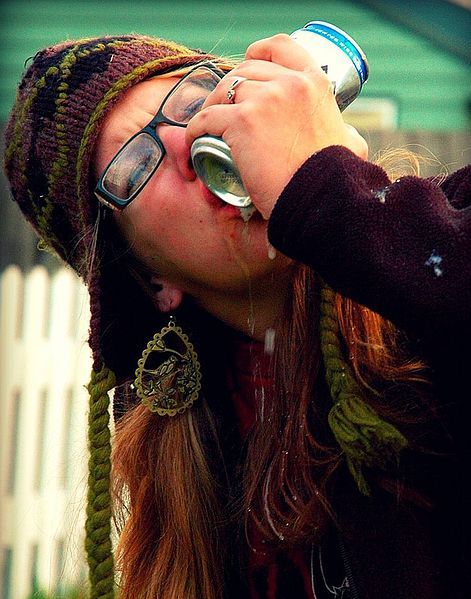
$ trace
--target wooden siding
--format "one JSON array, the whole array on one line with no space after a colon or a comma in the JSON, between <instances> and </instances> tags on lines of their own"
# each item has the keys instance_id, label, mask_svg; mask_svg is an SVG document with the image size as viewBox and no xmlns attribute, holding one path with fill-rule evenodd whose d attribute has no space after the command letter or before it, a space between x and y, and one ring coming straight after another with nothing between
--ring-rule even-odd
<instances>
[{"instance_id":1,"label":"wooden siding","mask_svg":"<svg viewBox=\"0 0 471 599\"><path fill-rule=\"evenodd\" d=\"M355 37L367 54L372 74L363 92L363 97L388 98L398 104L398 127L402 129L465 130L469 127L469 109L471 90L471 72L466 61L434 45L425 38L386 18L364 3L345 0L292 1L206 0L202 2L189 1L145 0L130 2L123 0L34 0L1 3L0 23L2 44L0 59L0 121L5 120L14 98L15 86L21 75L25 60L42 47L66 38L132 32L146 33L164 37L225 54L241 54L249 43L259 38L281 31L290 32L312 19L326 20L338 25Z\"/></svg>"}]
</instances>

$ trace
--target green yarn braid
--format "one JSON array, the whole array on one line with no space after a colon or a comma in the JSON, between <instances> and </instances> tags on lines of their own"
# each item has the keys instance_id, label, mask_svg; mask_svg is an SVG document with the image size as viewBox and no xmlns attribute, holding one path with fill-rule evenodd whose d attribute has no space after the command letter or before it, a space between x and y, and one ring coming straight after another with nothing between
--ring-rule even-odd
<instances>
[{"instance_id":1,"label":"green yarn braid","mask_svg":"<svg viewBox=\"0 0 471 599\"><path fill-rule=\"evenodd\" d=\"M111 448L108 410L110 402L108 393L115 385L115 374L104 366L99 372L92 370L91 378L88 388L90 399L90 406L88 427L90 455L89 462L88 492L85 546L89 568L90 588L90 599L112 599L114 595L114 585L113 560L111 538L111 503L110 490Z\"/></svg>"},{"instance_id":2,"label":"green yarn braid","mask_svg":"<svg viewBox=\"0 0 471 599\"><path fill-rule=\"evenodd\" d=\"M342 354L339 336L339 327L334 304L334 292L324 284L321 293L320 324L321 347L326 374L326 378L334 404L328 416L329 425L345 455L349 469L362 493L369 494L369 487L362 471L362 467L384 467L393 461L397 461L400 452L407 444L406 438L391 424L382 420L371 406L362 399L362 392Z\"/></svg>"}]
</instances>

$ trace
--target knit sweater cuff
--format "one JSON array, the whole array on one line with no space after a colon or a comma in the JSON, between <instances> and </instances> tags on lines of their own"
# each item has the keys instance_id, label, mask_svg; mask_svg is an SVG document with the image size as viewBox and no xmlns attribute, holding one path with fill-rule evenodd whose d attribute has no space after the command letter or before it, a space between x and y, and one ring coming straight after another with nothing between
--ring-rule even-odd
<instances>
[{"instance_id":1,"label":"knit sweater cuff","mask_svg":"<svg viewBox=\"0 0 471 599\"><path fill-rule=\"evenodd\" d=\"M369 189L375 188L379 189L391 183L386 174L380 167L364 161L343 146L330 146L314 154L301 166L287 185L278 199L272 212L268 225L268 236L271 243L281 251L292 257L296 257L296 244L292 242L300 238L299 232L304 230L306 225L306 214L310 215L309 223L313 224L311 219L324 212L328 205L333 218L336 207L331 198L342 194L342 187L348 187L348 195L352 195L352 188L358 187L364 179L369 179ZM291 231L298 231L294 236Z\"/></svg>"}]
</instances>

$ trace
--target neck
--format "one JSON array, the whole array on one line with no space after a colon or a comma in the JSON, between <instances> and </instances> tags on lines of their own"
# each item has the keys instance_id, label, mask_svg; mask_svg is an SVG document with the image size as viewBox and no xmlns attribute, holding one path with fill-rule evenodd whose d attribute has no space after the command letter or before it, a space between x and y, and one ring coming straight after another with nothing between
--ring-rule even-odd
<instances>
[{"instance_id":1,"label":"neck","mask_svg":"<svg viewBox=\"0 0 471 599\"><path fill-rule=\"evenodd\" d=\"M208 290L203 297L198 298L198 303L214 316L232 328L258 341L264 341L268 329L276 329L276 322L282 312L291 283L291 270L287 269L285 273L277 273L275 278L272 274L266 279L254 282L247 288L242 291L228 294L212 290Z\"/></svg>"}]
</instances>

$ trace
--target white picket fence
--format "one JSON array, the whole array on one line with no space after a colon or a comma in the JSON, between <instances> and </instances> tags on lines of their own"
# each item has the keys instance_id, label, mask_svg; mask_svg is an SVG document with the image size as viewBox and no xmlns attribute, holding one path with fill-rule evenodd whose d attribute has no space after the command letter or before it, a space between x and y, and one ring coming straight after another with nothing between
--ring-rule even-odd
<instances>
[{"instance_id":1,"label":"white picket fence","mask_svg":"<svg viewBox=\"0 0 471 599\"><path fill-rule=\"evenodd\" d=\"M43 267L36 267L25 276L17 267L10 266L2 274L0 280L0 437L1 461L0 498L1 503L0 530L1 563L0 596L4 599L25 599L34 587L51 592L82 580L85 575L82 533L86 490L87 454L86 441L87 392L84 386L88 381L91 361L87 342L89 314L88 298L85 288L69 270L61 269L51 277Z\"/></svg>"}]
</instances>

